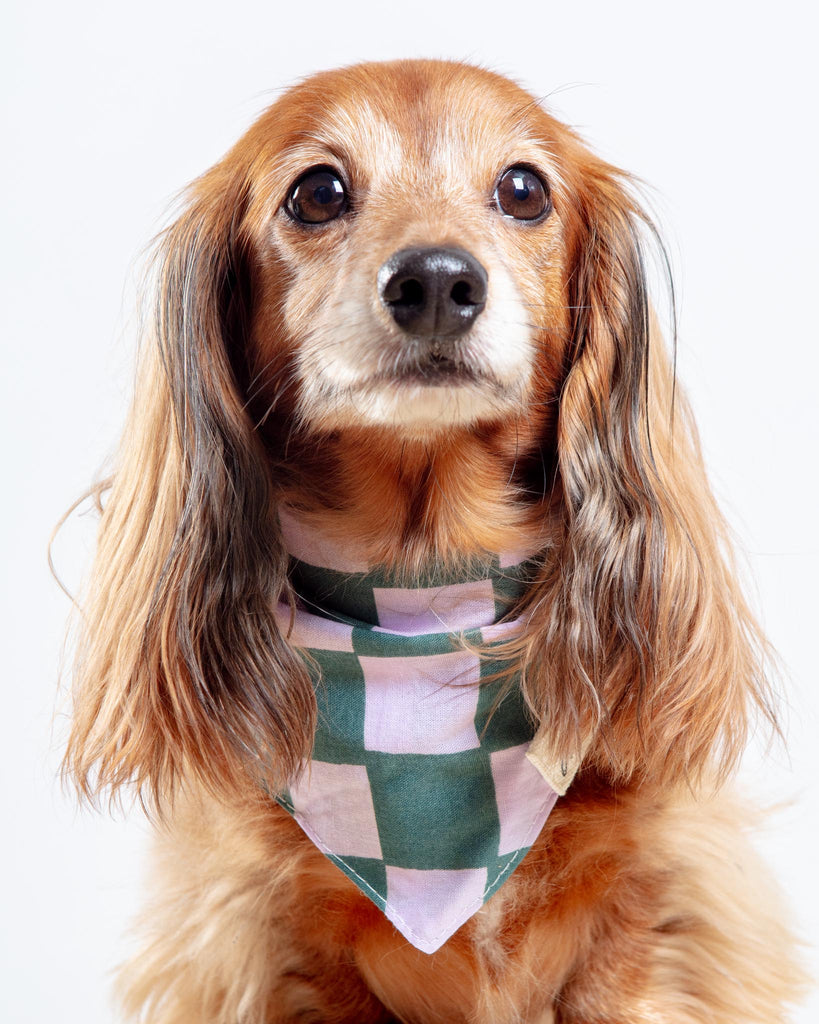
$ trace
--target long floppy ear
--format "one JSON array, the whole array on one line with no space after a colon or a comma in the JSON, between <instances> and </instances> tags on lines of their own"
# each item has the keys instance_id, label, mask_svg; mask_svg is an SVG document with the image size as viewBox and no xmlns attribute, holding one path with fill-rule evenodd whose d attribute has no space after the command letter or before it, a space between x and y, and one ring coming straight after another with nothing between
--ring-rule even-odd
<instances>
[{"instance_id":1,"label":"long floppy ear","mask_svg":"<svg viewBox=\"0 0 819 1024\"><path fill-rule=\"evenodd\" d=\"M614 779L698 777L709 763L723 774L734 764L743 747L751 709L773 718L764 672L768 647L741 593L732 561L727 530L707 482L694 424L649 309L642 238L657 236L619 172L585 153L577 162L582 174L572 187L576 205L567 217L576 239L569 296L574 318L571 364L560 398L557 452L563 504L563 534L530 598L523 688L557 755L580 756Z\"/></svg>"},{"instance_id":2,"label":"long floppy ear","mask_svg":"<svg viewBox=\"0 0 819 1024\"><path fill-rule=\"evenodd\" d=\"M246 411L236 376L242 359L249 293L249 244L242 238L243 177L228 158L193 185L186 212L164 233L158 256L154 329L143 357L133 407L120 449L113 484L102 514L97 554L84 613L74 677L74 718L65 764L85 794L131 782L160 806L184 775L219 790L246 783L248 766L267 764L274 779L287 779L311 747L315 716L314 695L302 662L282 639L272 612L286 582L286 558L279 537L268 462Z\"/></svg>"}]
</instances>

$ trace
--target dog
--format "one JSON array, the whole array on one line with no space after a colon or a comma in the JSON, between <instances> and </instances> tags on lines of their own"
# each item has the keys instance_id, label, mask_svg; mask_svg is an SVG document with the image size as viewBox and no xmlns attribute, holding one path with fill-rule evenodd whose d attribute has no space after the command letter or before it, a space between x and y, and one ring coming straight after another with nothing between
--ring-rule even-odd
<instances>
[{"instance_id":1,"label":"dog","mask_svg":"<svg viewBox=\"0 0 819 1024\"><path fill-rule=\"evenodd\" d=\"M314 75L287 91L190 190L183 211L159 240L153 310L134 401L103 512L76 660L73 724L64 764L85 797L135 791L157 824L156 894L140 925L142 951L123 969L118 986L126 1015L153 1024L405 1023L420 1024L767 1024L782 1022L803 981L776 888L745 838L753 816L726 785L754 717L776 722L766 668L770 651L739 586L724 522L708 486L694 424L649 301L646 264L660 244L629 176L605 162L518 85L485 69L439 60L369 63Z\"/></svg>"}]
</instances>

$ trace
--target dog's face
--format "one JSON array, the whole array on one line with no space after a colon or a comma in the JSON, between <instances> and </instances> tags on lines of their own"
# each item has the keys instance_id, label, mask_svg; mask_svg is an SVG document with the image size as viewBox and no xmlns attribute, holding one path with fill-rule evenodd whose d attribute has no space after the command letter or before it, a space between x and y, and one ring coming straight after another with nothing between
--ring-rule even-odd
<instances>
[{"instance_id":1,"label":"dog's face","mask_svg":"<svg viewBox=\"0 0 819 1024\"><path fill-rule=\"evenodd\" d=\"M319 76L283 97L259 139L267 167L257 160L250 211L259 280L252 333L257 370L270 396L287 376L296 382L295 412L306 426L323 430L374 424L417 435L519 416L529 405L549 402L562 371L568 336L566 186L560 158L568 134L512 83L479 69L431 62L365 66Z\"/></svg>"}]
</instances>

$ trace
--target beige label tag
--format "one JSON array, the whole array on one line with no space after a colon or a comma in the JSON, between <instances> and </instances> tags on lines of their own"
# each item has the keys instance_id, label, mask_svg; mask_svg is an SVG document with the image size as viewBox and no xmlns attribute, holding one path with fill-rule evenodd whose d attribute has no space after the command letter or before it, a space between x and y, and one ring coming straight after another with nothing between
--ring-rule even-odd
<instances>
[{"instance_id":1,"label":"beige label tag","mask_svg":"<svg viewBox=\"0 0 819 1024\"><path fill-rule=\"evenodd\" d=\"M582 758L588 743L584 743L581 754L562 756L555 754L551 741L545 730L541 729L537 732L528 749L526 756L539 772L552 789L560 796L565 795L575 776L582 762Z\"/></svg>"}]
</instances>

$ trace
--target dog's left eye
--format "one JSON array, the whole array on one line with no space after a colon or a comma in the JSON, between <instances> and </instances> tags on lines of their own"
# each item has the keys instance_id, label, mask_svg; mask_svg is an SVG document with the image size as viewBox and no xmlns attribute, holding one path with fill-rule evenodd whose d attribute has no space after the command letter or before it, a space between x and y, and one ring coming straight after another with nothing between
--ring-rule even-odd
<instances>
[{"instance_id":1,"label":"dog's left eye","mask_svg":"<svg viewBox=\"0 0 819 1024\"><path fill-rule=\"evenodd\" d=\"M287 202L287 209L295 219L304 223L314 224L327 222L337 217L347 208L347 198L343 183L337 173L332 168L317 168L308 172L299 179L291 189Z\"/></svg>"},{"instance_id":2,"label":"dog's left eye","mask_svg":"<svg viewBox=\"0 0 819 1024\"><path fill-rule=\"evenodd\" d=\"M529 221L540 219L547 215L551 208L550 192L547 185L537 174L525 167L514 166L506 170L502 175L497 185L494 197L499 209L508 216L516 219Z\"/></svg>"}]
</instances>

